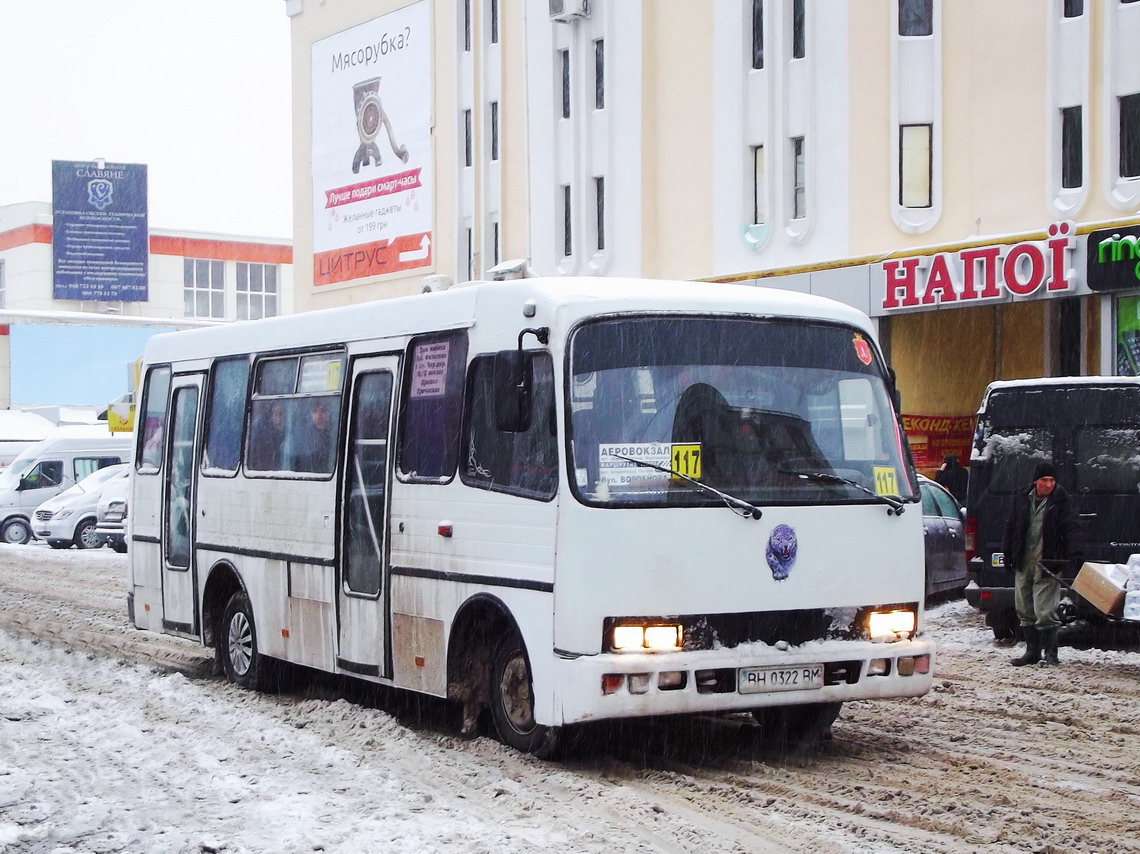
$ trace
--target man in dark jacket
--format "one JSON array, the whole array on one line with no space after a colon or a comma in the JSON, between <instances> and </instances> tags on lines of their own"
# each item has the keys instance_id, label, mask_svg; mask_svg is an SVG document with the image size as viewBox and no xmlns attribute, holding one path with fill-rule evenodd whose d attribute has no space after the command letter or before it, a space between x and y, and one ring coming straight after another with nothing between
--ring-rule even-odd
<instances>
[{"instance_id":1,"label":"man in dark jacket","mask_svg":"<svg viewBox=\"0 0 1140 854\"><path fill-rule=\"evenodd\" d=\"M1026 652L1011 661L1016 666L1035 664L1043 658L1046 664L1057 665L1057 634L1060 623L1057 613L1060 596L1060 582L1053 573L1073 557L1073 546L1079 522L1075 502L1057 482L1053 464L1046 461L1037 464L1033 474L1033 484L1018 495L1006 524L1003 541L1006 566L1015 572L1015 607L1026 643Z\"/></svg>"},{"instance_id":2,"label":"man in dark jacket","mask_svg":"<svg viewBox=\"0 0 1140 854\"><path fill-rule=\"evenodd\" d=\"M959 464L958 456L954 454L946 454L943 463L935 475L935 481L946 488L960 504L966 504L969 471Z\"/></svg>"}]
</instances>

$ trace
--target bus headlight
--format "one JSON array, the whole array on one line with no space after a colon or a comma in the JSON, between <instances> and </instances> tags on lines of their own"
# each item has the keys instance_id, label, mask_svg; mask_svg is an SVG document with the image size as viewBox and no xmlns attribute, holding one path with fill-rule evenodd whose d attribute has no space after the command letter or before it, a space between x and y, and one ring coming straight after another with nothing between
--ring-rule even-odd
<instances>
[{"instance_id":1,"label":"bus headlight","mask_svg":"<svg viewBox=\"0 0 1140 854\"><path fill-rule=\"evenodd\" d=\"M613 651L624 652L647 652L676 651L682 648L683 632L681 624L653 624L651 625L616 625L612 627L610 647Z\"/></svg>"},{"instance_id":2,"label":"bus headlight","mask_svg":"<svg viewBox=\"0 0 1140 854\"><path fill-rule=\"evenodd\" d=\"M916 630L916 615L913 610L905 609L898 609L889 611L872 611L869 616L868 628L871 640L893 640L908 637Z\"/></svg>"}]
</instances>

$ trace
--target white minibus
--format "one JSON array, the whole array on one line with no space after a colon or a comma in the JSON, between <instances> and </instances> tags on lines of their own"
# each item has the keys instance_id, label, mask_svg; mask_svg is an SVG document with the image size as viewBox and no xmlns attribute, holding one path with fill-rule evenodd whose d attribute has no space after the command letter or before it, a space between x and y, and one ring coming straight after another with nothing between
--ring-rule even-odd
<instances>
[{"instance_id":1,"label":"white minibus","mask_svg":"<svg viewBox=\"0 0 1140 854\"><path fill-rule=\"evenodd\" d=\"M110 434L104 426L71 425L56 427L42 440L28 447L0 474L0 541L11 544L28 543L33 537L31 521L34 511L41 505L99 469L130 460L132 441L131 436Z\"/></svg>"},{"instance_id":2,"label":"white minibus","mask_svg":"<svg viewBox=\"0 0 1140 854\"><path fill-rule=\"evenodd\" d=\"M773 741L808 738L826 732L846 700L921 696L931 688L935 645L923 632L924 573L922 512L886 366L865 314L830 300L751 286L619 279L521 279L461 285L420 295L152 337L145 352L129 519L129 609L136 626L212 644L227 678L240 685L269 688L281 661L454 700L463 705L465 733L477 732L485 711L502 741L522 751L552 756L566 727L588 721L686 713L752 713Z\"/></svg>"}]
</instances>

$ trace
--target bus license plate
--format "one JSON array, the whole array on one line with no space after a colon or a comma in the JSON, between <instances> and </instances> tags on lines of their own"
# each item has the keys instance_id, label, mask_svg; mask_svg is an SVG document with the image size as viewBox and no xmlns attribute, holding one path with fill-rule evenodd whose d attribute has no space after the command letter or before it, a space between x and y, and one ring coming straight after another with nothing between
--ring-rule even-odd
<instances>
[{"instance_id":1,"label":"bus license plate","mask_svg":"<svg viewBox=\"0 0 1140 854\"><path fill-rule=\"evenodd\" d=\"M757 667L741 668L738 677L739 693L754 693L778 691L820 689L824 684L824 669L822 664L807 664L794 667Z\"/></svg>"}]
</instances>

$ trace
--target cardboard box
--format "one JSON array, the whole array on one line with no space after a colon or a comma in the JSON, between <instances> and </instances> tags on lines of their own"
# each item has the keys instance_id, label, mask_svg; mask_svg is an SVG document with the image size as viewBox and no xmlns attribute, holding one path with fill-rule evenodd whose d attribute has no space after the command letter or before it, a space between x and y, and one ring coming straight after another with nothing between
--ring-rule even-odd
<instances>
[{"instance_id":1,"label":"cardboard box","mask_svg":"<svg viewBox=\"0 0 1140 854\"><path fill-rule=\"evenodd\" d=\"M1105 563L1085 562L1077 575L1071 589L1095 607L1107 615L1118 618L1122 616L1126 584L1128 575L1124 568L1114 563Z\"/></svg>"}]
</instances>

